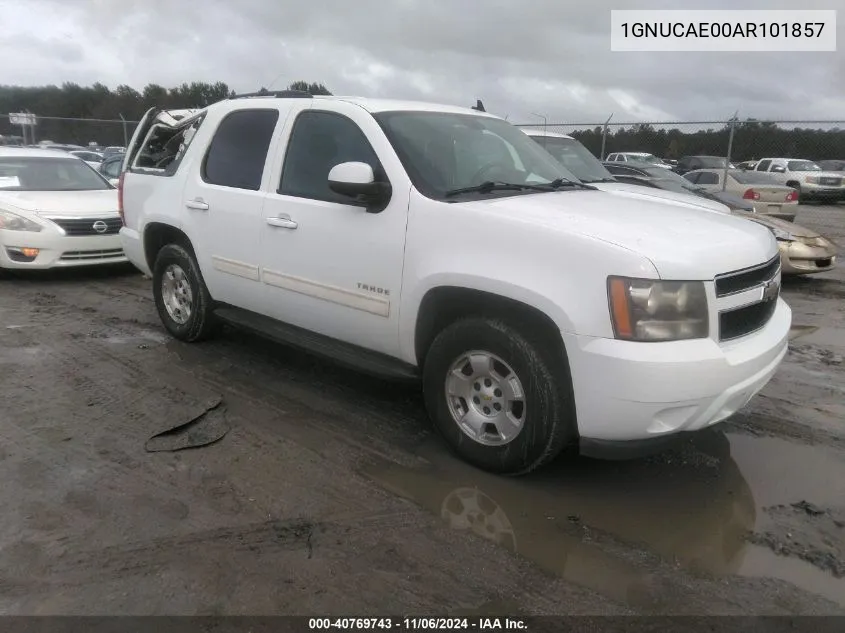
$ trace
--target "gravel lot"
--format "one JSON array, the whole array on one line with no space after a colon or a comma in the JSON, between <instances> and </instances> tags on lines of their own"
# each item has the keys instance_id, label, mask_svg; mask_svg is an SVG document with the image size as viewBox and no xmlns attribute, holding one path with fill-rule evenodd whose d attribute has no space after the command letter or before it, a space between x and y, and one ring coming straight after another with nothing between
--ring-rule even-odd
<instances>
[{"instance_id":1,"label":"gravel lot","mask_svg":"<svg viewBox=\"0 0 845 633\"><path fill-rule=\"evenodd\" d=\"M215 341L191 346L167 339L151 299L150 283L132 269L8 276L0 281L0 454L4 476L0 497L0 614L353 614L416 613L511 614L578 613L845 614L845 275L841 266L829 274L785 281L784 296L795 312L793 347L775 378L746 409L694 444L647 460L619 463L564 460L527 479L499 478L480 473L453 459L432 433L416 389L366 378L237 331L226 331ZM219 442L191 450L151 452L150 437L207 411L205 431L231 429ZM845 206L802 205L797 221L845 245Z\"/></svg>"}]
</instances>

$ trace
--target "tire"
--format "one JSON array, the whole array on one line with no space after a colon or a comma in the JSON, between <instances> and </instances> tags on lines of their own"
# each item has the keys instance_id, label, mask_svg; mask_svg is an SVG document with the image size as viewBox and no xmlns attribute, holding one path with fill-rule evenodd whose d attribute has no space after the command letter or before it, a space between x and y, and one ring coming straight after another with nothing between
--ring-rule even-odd
<instances>
[{"instance_id":1,"label":"tire","mask_svg":"<svg viewBox=\"0 0 845 633\"><path fill-rule=\"evenodd\" d=\"M153 292L156 306L160 317L165 327L174 338L187 342L198 342L208 337L214 332L216 323L212 312L213 302L206 287L193 254L180 244L169 244L159 249L153 269ZM181 283L182 290L174 290L174 294L179 294L177 304L173 304L173 297L163 286L166 275L172 288L177 281Z\"/></svg>"},{"instance_id":2,"label":"tire","mask_svg":"<svg viewBox=\"0 0 845 633\"><path fill-rule=\"evenodd\" d=\"M526 474L553 460L568 444L577 441L577 428L571 394L572 390L568 367L545 357L526 336L503 320L477 317L458 320L440 332L428 350L423 369L423 388L426 407L436 429L455 453L467 462L486 471L510 475ZM484 360L486 355L493 360L490 382L485 385L484 374L477 372L465 382L451 371L470 352L479 352L474 357L477 367L491 367ZM507 393L498 388L509 384L501 376L510 377L504 369L512 369L522 387L522 406L507 403ZM478 424L496 414L493 427L507 431L498 435L483 432L491 426ZM465 418L476 428L465 431L456 419L463 412ZM507 424L510 417L522 419L519 426ZM460 392L468 395L464 397L446 394L450 389L453 394ZM507 409L511 416L502 417Z\"/></svg>"}]
</instances>

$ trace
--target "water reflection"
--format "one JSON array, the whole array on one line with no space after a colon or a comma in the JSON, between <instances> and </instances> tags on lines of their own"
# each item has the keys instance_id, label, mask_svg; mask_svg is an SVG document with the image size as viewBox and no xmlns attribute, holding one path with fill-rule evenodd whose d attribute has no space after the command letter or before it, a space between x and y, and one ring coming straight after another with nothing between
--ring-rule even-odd
<instances>
[{"instance_id":1,"label":"water reflection","mask_svg":"<svg viewBox=\"0 0 845 633\"><path fill-rule=\"evenodd\" d=\"M388 461L370 463L362 468L365 474L393 492L414 501L441 517L452 529L469 531L530 559L543 568L576 583L633 606L652 606L659 600L649 582L648 566L635 553L644 551L701 572L716 575L735 574L742 565L746 547L744 533L754 528L756 513L751 491L730 455L730 444L722 433L714 432L676 451L645 460L618 462L602 462L577 458L565 460L539 474L522 478L499 477L480 472L445 454L439 444L425 445L421 454L430 464L421 468L407 468Z\"/></svg>"}]
</instances>

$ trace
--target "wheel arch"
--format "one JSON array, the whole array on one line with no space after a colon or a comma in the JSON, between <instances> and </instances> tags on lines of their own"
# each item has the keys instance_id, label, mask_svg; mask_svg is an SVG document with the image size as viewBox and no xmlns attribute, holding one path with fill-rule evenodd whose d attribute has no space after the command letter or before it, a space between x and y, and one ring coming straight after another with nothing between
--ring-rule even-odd
<instances>
[{"instance_id":1,"label":"wheel arch","mask_svg":"<svg viewBox=\"0 0 845 633\"><path fill-rule=\"evenodd\" d=\"M538 307L543 303L532 301L529 292L522 288L521 298L517 293L502 293L469 285L445 284L429 288L422 297L414 319L412 351L417 364L422 368L428 350L435 337L445 327L459 319L473 316L503 318L519 329L549 354L550 359L564 361L567 373L569 368L561 330L569 328L569 322L564 313Z\"/></svg>"},{"instance_id":2,"label":"wheel arch","mask_svg":"<svg viewBox=\"0 0 845 633\"><path fill-rule=\"evenodd\" d=\"M180 229L170 224L158 221L149 223L144 227L143 240L144 257L150 270L154 269L156 257L161 248L168 244L174 243L182 246L195 255L192 243L187 235Z\"/></svg>"}]
</instances>

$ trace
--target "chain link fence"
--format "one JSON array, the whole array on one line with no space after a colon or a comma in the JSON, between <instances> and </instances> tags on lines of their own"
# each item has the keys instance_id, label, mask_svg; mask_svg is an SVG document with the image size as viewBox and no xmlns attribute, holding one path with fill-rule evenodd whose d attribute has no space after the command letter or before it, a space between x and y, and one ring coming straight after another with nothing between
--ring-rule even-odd
<instances>
[{"instance_id":1,"label":"chain link fence","mask_svg":"<svg viewBox=\"0 0 845 633\"><path fill-rule=\"evenodd\" d=\"M664 159L677 160L684 156L699 155L727 157L734 163L770 157L798 158L812 160L845 160L845 121L786 121L726 120L721 121L609 123L541 123L517 124L521 128L543 129L551 132L569 135L579 140L596 156L603 159L614 152L647 152Z\"/></svg>"},{"instance_id":2,"label":"chain link fence","mask_svg":"<svg viewBox=\"0 0 845 633\"><path fill-rule=\"evenodd\" d=\"M50 143L87 146L92 143L101 146L126 146L138 122L132 120L53 117L36 117L36 126L23 126L14 124L8 114L0 114L0 144L27 144Z\"/></svg>"},{"instance_id":3,"label":"chain link fence","mask_svg":"<svg viewBox=\"0 0 845 633\"><path fill-rule=\"evenodd\" d=\"M814 160L845 160L845 121L766 121L733 119L720 121L604 123L533 123L517 124L523 128L545 129L550 132L571 135L583 143L593 154L602 159L615 152L647 152L664 159L676 160L687 155L727 156L734 163L766 157L784 157ZM102 146L126 145L138 122L131 120L52 117L37 117L37 125L25 128L12 124L8 114L0 114L0 144L33 144L46 142L87 146L92 143Z\"/></svg>"}]
</instances>

